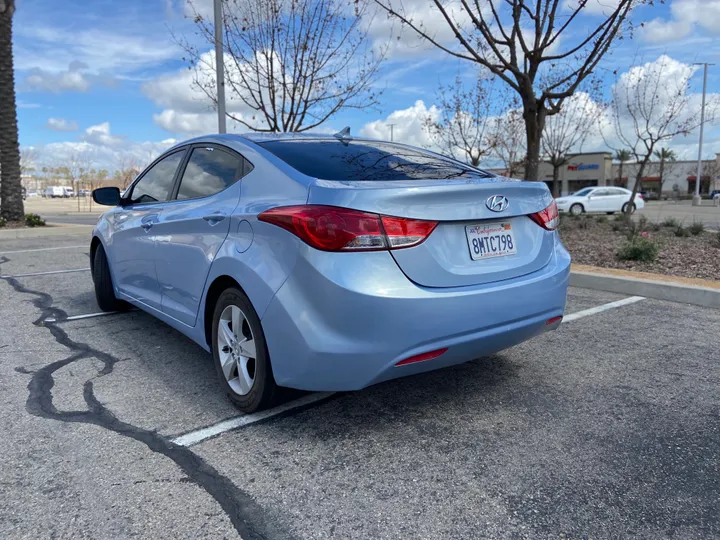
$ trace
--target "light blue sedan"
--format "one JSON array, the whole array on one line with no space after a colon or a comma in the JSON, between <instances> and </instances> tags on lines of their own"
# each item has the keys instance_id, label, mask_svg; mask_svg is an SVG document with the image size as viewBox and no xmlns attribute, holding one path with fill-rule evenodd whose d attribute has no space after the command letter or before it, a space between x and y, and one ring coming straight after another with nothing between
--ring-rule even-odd
<instances>
[{"instance_id":1,"label":"light blue sedan","mask_svg":"<svg viewBox=\"0 0 720 540\"><path fill-rule=\"evenodd\" d=\"M555 230L560 219L547 185L498 177L443 156L401 144L354 138L344 133L335 136L259 135L220 135L197 138L175 146L153 162L124 193L110 186L93 191L94 201L114 207L103 215L93 232L91 247L92 273L98 305L104 310L123 310L131 304L159 318L212 353L223 389L241 410L249 412L271 405L278 386L325 391L357 390L382 381L462 363L508 348L560 324L566 301L570 259Z\"/></svg>"}]
</instances>

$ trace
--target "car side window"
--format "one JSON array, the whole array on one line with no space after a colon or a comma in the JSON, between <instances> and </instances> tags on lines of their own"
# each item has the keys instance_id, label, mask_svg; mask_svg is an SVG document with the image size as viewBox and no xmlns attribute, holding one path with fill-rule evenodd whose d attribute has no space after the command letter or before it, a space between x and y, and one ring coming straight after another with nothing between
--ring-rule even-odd
<instances>
[{"instance_id":1,"label":"car side window","mask_svg":"<svg viewBox=\"0 0 720 540\"><path fill-rule=\"evenodd\" d=\"M183 200L207 197L223 191L243 175L243 159L219 148L209 147L198 147L193 149L182 177L177 195L177 200Z\"/></svg>"},{"instance_id":2,"label":"car side window","mask_svg":"<svg viewBox=\"0 0 720 540\"><path fill-rule=\"evenodd\" d=\"M174 183L174 178L178 167L184 155L185 150L181 150L173 153L165 157L153 165L134 186L129 196L130 204L137 204L167 201Z\"/></svg>"},{"instance_id":3,"label":"car side window","mask_svg":"<svg viewBox=\"0 0 720 540\"><path fill-rule=\"evenodd\" d=\"M600 197L609 196L610 194L609 190L594 190L591 194L595 197Z\"/></svg>"}]
</instances>

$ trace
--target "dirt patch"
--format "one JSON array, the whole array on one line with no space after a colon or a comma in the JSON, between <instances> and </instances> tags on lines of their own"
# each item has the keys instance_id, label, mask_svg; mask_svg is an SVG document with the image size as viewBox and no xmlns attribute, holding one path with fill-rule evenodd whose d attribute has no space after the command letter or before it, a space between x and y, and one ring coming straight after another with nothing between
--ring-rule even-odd
<instances>
[{"instance_id":1,"label":"dirt patch","mask_svg":"<svg viewBox=\"0 0 720 540\"><path fill-rule=\"evenodd\" d=\"M673 229L648 223L640 228L647 233L649 240L656 243L661 249L655 262L624 261L618 260L617 253L620 247L627 239L627 228L615 229L622 226L612 218L603 219L604 216L582 216L578 218L563 216L559 230L563 242L571 254L575 264L612 268L670 276L715 280L720 279L720 240L718 233L704 232L697 236L676 237Z\"/></svg>"}]
</instances>

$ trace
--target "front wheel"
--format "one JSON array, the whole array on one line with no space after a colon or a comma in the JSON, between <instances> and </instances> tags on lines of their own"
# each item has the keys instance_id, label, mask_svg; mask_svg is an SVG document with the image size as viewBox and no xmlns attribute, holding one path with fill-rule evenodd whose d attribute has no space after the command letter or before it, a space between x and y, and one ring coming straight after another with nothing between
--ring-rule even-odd
<instances>
[{"instance_id":1,"label":"front wheel","mask_svg":"<svg viewBox=\"0 0 720 540\"><path fill-rule=\"evenodd\" d=\"M628 213L627 210L628 212L628 207L629 203L625 203L622 208L622 212L624 213ZM630 211L629 213L632 214L636 211L636 205L633 203L631 206Z\"/></svg>"},{"instance_id":2,"label":"front wheel","mask_svg":"<svg viewBox=\"0 0 720 540\"><path fill-rule=\"evenodd\" d=\"M229 288L220 295L214 310L212 329L213 358L222 385L229 398L237 408L246 413L251 413L270 406L276 397L277 388L272 371L263 330L259 318L246 295L237 288Z\"/></svg>"},{"instance_id":3,"label":"front wheel","mask_svg":"<svg viewBox=\"0 0 720 540\"><path fill-rule=\"evenodd\" d=\"M582 205L578 203L576 203L571 206L569 210L570 214L574 216L578 216L584 212L584 209Z\"/></svg>"}]
</instances>

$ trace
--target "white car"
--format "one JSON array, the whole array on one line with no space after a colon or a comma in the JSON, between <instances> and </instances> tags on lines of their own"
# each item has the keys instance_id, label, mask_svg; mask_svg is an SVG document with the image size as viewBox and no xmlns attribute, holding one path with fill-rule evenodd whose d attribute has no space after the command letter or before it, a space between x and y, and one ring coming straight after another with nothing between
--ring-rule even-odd
<instances>
[{"instance_id":1,"label":"white car","mask_svg":"<svg viewBox=\"0 0 720 540\"><path fill-rule=\"evenodd\" d=\"M621 187L599 186L594 187L588 187L570 195L556 199L556 203L559 211L564 212L568 212L572 215L579 215L583 213L603 213L612 214L618 212L625 212L626 206L629 202L632 194L630 190ZM634 202L632 206L631 213L638 209L644 208L645 203L640 193L636 193Z\"/></svg>"}]
</instances>

